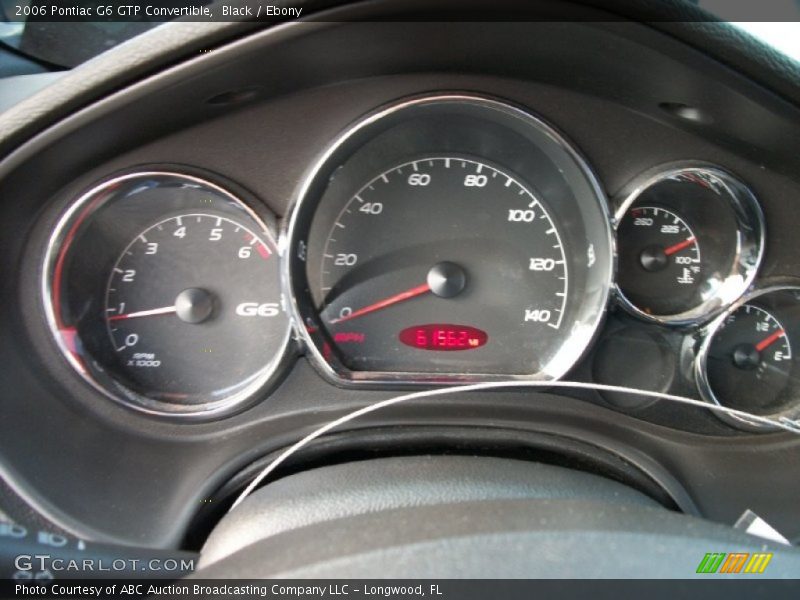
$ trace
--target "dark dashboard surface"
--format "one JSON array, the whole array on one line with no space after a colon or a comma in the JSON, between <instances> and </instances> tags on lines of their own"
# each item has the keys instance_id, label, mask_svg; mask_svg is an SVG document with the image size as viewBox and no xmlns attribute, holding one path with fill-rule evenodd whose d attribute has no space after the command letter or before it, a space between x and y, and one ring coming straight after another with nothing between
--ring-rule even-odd
<instances>
[{"instance_id":1,"label":"dark dashboard surface","mask_svg":"<svg viewBox=\"0 0 800 600\"><path fill-rule=\"evenodd\" d=\"M800 217L798 169L800 113L795 106L685 44L646 25L616 22L426 23L298 23L257 32L171 67L95 101L32 139L3 162L0 242L3 246L0 375L5 396L0 406L2 474L12 490L61 528L95 540L175 548L208 527L254 464L336 417L407 389L378 383L356 387L330 377L312 357L295 318L286 353L267 383L238 410L216 418L188 421L154 416L114 401L80 377L63 356L41 311L41 276L50 235L70 205L96 185L120 174L153 170L195 174L232 184L273 233L276 252L295 248L286 230L301 190L323 153L348 127L384 106L421 95L461 94L495 99L526 110L555 128L581 155L596 177L609 216L617 214L641 174L675 164L718 167L748 186L764 216L763 254L749 289L790 286L800 281L795 225ZM793 433L744 429L707 411L630 394L546 387L535 390L481 391L427 399L377 412L318 442L291 467L363 456L434 452L526 456L581 466L632 482L667 505L730 524L749 507L794 541L799 537L796 500L800 487L791 470L800 458L800 443ZM692 366L714 315L690 324L661 323L628 310L611 288L600 325L563 379L648 389L703 400Z\"/></svg>"}]
</instances>

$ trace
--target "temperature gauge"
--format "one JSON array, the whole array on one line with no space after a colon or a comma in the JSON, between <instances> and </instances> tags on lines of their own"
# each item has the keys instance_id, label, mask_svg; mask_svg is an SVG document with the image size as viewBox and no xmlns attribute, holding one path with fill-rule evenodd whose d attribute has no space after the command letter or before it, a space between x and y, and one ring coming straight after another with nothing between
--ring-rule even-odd
<instances>
[{"instance_id":1,"label":"temperature gauge","mask_svg":"<svg viewBox=\"0 0 800 600\"><path fill-rule=\"evenodd\" d=\"M702 252L698 238L683 218L673 211L655 206L633 208L619 226L620 246L620 263L619 286L627 298L648 314L671 314L680 311L683 305L696 297L703 274Z\"/></svg>"},{"instance_id":2,"label":"temperature gauge","mask_svg":"<svg viewBox=\"0 0 800 600\"><path fill-rule=\"evenodd\" d=\"M737 300L752 283L762 256L764 231L762 212L754 196L745 185L723 170L708 166L678 166L644 174L631 185L631 190L619 204L617 233L619 264L617 286L621 303L630 312L644 319L671 325L696 325L709 320Z\"/></svg>"}]
</instances>

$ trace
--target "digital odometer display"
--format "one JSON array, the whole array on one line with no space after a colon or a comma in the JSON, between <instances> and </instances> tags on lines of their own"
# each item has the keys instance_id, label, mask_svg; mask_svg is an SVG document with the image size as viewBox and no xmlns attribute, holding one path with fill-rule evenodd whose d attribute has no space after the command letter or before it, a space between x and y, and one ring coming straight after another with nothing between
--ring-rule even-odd
<instances>
[{"instance_id":1,"label":"digital odometer display","mask_svg":"<svg viewBox=\"0 0 800 600\"><path fill-rule=\"evenodd\" d=\"M468 326L445 324L427 324L407 328L401 331L399 335L400 341L410 347L426 350L455 351L476 349L486 344L489 336L482 330Z\"/></svg>"}]
</instances>

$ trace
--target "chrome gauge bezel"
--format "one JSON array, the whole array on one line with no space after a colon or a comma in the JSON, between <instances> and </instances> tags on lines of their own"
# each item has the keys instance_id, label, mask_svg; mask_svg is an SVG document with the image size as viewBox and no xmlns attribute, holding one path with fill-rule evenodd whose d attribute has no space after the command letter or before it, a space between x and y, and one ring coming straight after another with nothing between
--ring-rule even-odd
<instances>
[{"instance_id":1,"label":"chrome gauge bezel","mask_svg":"<svg viewBox=\"0 0 800 600\"><path fill-rule=\"evenodd\" d=\"M759 298L773 293L786 291L800 294L800 286L788 285L773 285L766 287L754 289L734 303L698 333L699 345L694 363L694 376L696 385L703 400L711 404L719 406L726 406L715 394L710 384L707 372L709 350L716 334L724 324L727 318L743 306ZM723 421L740 429L752 432L778 431L779 428L760 421L751 420L745 416L719 411L714 411L715 415ZM800 398L792 406L778 413L764 415L776 420L784 419L800 420Z\"/></svg>"},{"instance_id":2,"label":"chrome gauge bezel","mask_svg":"<svg viewBox=\"0 0 800 600\"><path fill-rule=\"evenodd\" d=\"M282 261L280 241L274 219L267 214L260 214L236 193L202 175L196 174L193 169L182 170L153 168L133 170L105 179L94 185L70 203L58 220L47 242L40 274L40 293L48 330L60 353L73 370L94 389L121 406L152 416L197 420L205 420L230 414L247 406L273 385L285 368L292 353L293 327L287 313L285 330L276 353L264 367L250 377L251 381L233 393L212 401L187 405L160 401L143 395L117 381L112 374L98 366L90 368L75 356L59 332L55 293L53 286L54 270L67 238L73 231L106 204L108 198L102 198L104 194L120 184L143 178L166 177L209 188L222 196L228 202L240 209L258 226L260 234L266 237L276 250L278 259ZM283 299L282 287L280 293Z\"/></svg>"},{"instance_id":3,"label":"chrome gauge bezel","mask_svg":"<svg viewBox=\"0 0 800 600\"><path fill-rule=\"evenodd\" d=\"M685 327L689 328L700 326L710 321L745 294L755 280L764 255L766 230L763 212L757 198L747 185L725 169L712 164L700 162L680 162L662 165L646 171L631 182L620 195L621 199L614 203L616 207L614 225L616 233L623 218L645 191L662 181L686 174L698 174L714 178L724 183L732 200L730 207L736 223L736 253L725 279L714 295L691 309L673 315L655 315L642 310L627 298L617 281L615 285L616 299L625 311L645 321L665 326Z\"/></svg>"},{"instance_id":4,"label":"chrome gauge bezel","mask_svg":"<svg viewBox=\"0 0 800 600\"><path fill-rule=\"evenodd\" d=\"M576 148L550 124L526 110L499 99L471 93L431 93L395 101L358 120L343 131L317 159L297 188L289 219L285 220L284 236L286 251L283 266L284 279L290 313L309 361L327 381L343 387L383 387L427 385L454 385L488 381L517 380L555 380L560 378L579 361L594 339L605 317L612 291L616 267L616 254L613 221L607 202L607 197L589 164ZM330 361L324 357L317 342L307 326L306 317L298 302L297 286L306 280L306 273L295 272L294 255L305 252L307 245L307 231L300 230L299 217L307 203L317 202L319 198L311 196L332 160L373 127L408 109L446 103L467 104L500 112L542 132L573 160L588 184L602 214L605 243L608 254L601 257L609 267L602 274L603 288L602 298L597 301L598 308L590 322L581 323L570 331L546 369L532 375L505 375L486 373L443 373L376 371L354 371L337 361Z\"/></svg>"}]
</instances>

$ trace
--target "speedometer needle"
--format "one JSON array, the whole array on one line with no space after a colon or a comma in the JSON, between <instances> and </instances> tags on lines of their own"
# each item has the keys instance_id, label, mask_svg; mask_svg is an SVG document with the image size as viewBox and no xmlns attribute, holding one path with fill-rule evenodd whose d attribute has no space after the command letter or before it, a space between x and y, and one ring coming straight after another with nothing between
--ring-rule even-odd
<instances>
[{"instance_id":1,"label":"speedometer needle","mask_svg":"<svg viewBox=\"0 0 800 600\"><path fill-rule=\"evenodd\" d=\"M756 350L760 352L764 350L775 342L781 337L785 334L785 330L779 329L764 339L755 346Z\"/></svg>"},{"instance_id":2,"label":"speedometer needle","mask_svg":"<svg viewBox=\"0 0 800 600\"><path fill-rule=\"evenodd\" d=\"M690 246L696 242L696 237L690 237L683 241L675 244L664 249L663 253L667 256L674 254Z\"/></svg>"},{"instance_id":3,"label":"speedometer needle","mask_svg":"<svg viewBox=\"0 0 800 600\"><path fill-rule=\"evenodd\" d=\"M114 321L135 318L176 313L177 311L175 305L171 306L148 310L138 311L125 314L114 315L107 318L108 321Z\"/></svg>"},{"instance_id":4,"label":"speedometer needle","mask_svg":"<svg viewBox=\"0 0 800 600\"><path fill-rule=\"evenodd\" d=\"M345 322L390 306L421 295L430 292L432 287L426 283L384 299L357 310L347 315L339 317L330 321L330 324L335 324Z\"/></svg>"}]
</instances>

